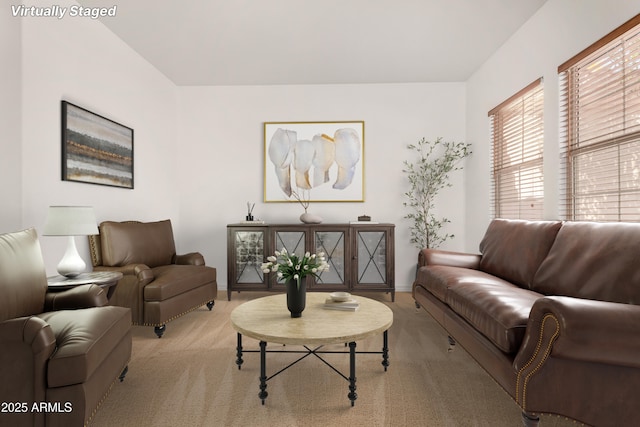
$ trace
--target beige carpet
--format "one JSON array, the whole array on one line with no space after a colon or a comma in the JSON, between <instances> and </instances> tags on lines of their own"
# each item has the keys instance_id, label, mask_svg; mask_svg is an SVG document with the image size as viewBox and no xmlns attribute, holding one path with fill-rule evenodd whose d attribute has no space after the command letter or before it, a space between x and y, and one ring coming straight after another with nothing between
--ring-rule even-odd
<instances>
[{"instance_id":1,"label":"beige carpet","mask_svg":"<svg viewBox=\"0 0 640 427\"><path fill-rule=\"evenodd\" d=\"M446 334L424 310L416 309L409 293L397 293L394 304L386 293L365 295L386 302L394 312L394 323L389 332L390 366L385 373L379 355L357 355L357 399L353 408L347 397L349 383L314 357L310 357L267 382L269 396L264 407L258 397L259 354L245 352L241 371L235 363L236 334L229 322L230 312L240 303L266 294L246 292L233 294L231 303L225 300L226 293L221 292L212 313L204 307L168 324L164 337L157 340L151 327L133 327L133 355L125 382L116 384L91 423L93 427L134 426L419 426L471 426L512 427L521 425L519 408L501 388L459 347L449 353ZM267 354L267 375L271 375L294 359L292 354ZM380 351L382 344L382 336L358 342L358 350ZM574 426L578 424L560 417L544 416L540 426ZM348 374L348 355L326 355L341 371ZM257 341L245 338L243 347L257 349ZM269 349L282 347L271 344Z\"/></svg>"}]
</instances>

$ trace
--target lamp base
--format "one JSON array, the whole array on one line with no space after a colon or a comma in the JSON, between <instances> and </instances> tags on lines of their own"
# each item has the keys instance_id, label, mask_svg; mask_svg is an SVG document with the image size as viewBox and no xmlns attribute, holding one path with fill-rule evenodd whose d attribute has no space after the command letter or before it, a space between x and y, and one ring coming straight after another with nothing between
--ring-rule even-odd
<instances>
[{"instance_id":1,"label":"lamp base","mask_svg":"<svg viewBox=\"0 0 640 427\"><path fill-rule=\"evenodd\" d=\"M75 277L84 271L86 267L86 264L78 252L76 246L74 236L68 236L68 242L66 251L62 259L58 265L57 270L60 275L67 277Z\"/></svg>"}]
</instances>

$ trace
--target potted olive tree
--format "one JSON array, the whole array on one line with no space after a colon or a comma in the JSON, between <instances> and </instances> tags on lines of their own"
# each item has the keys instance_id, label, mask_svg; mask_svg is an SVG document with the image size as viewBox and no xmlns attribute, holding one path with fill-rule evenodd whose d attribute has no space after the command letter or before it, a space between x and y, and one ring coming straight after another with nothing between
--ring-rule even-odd
<instances>
[{"instance_id":1,"label":"potted olive tree","mask_svg":"<svg viewBox=\"0 0 640 427\"><path fill-rule=\"evenodd\" d=\"M409 189L405 194L408 200L402 204L412 210L404 217L413 220L411 228L411 241L418 248L436 248L448 239L455 236L442 231L444 225L450 222L447 218L437 218L434 214L436 196L441 189L452 186L449 180L449 173L462 168L459 164L461 160L471 154L471 144L459 142L448 142L439 137L434 141L429 141L423 138L415 144L410 144L406 147L417 155L414 161L404 161L404 170L409 182Z\"/></svg>"}]
</instances>

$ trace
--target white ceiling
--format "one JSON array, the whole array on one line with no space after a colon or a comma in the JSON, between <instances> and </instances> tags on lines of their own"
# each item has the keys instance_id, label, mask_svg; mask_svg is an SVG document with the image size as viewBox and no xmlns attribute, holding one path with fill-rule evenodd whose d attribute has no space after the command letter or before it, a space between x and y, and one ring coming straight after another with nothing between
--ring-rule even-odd
<instances>
[{"instance_id":1,"label":"white ceiling","mask_svg":"<svg viewBox=\"0 0 640 427\"><path fill-rule=\"evenodd\" d=\"M431 82L465 81L524 23L544 4L546 0L212 0L133 0L117 2L110 0L79 0L80 5L89 7L118 5L116 18L101 18L105 25L177 85L254 85Z\"/></svg>"}]
</instances>

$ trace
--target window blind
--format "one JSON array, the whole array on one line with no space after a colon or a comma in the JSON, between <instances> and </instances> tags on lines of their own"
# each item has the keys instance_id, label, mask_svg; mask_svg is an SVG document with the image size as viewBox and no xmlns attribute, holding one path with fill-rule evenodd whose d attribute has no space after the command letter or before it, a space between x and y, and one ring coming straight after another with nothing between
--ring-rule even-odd
<instances>
[{"instance_id":1,"label":"window blind","mask_svg":"<svg viewBox=\"0 0 640 427\"><path fill-rule=\"evenodd\" d=\"M567 220L615 221L640 221L640 14L566 63L559 67L561 90L561 116L562 193L561 207Z\"/></svg>"},{"instance_id":2,"label":"window blind","mask_svg":"<svg viewBox=\"0 0 640 427\"><path fill-rule=\"evenodd\" d=\"M492 146L492 176L493 186L492 201L493 217L536 220L543 218L543 199L544 193L543 170L543 147L544 143L543 126L543 88L542 79L538 79L490 111Z\"/></svg>"}]
</instances>

